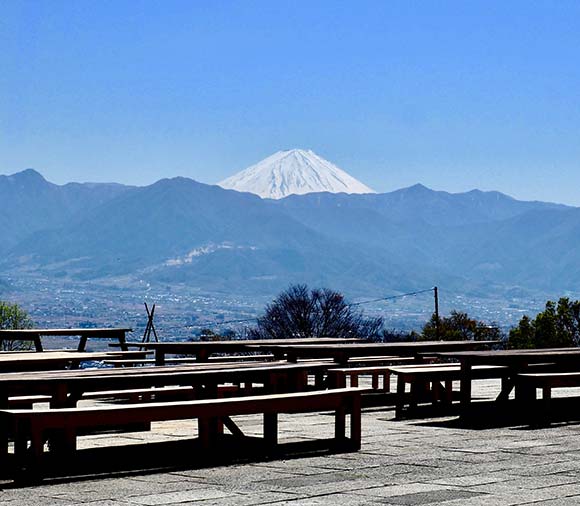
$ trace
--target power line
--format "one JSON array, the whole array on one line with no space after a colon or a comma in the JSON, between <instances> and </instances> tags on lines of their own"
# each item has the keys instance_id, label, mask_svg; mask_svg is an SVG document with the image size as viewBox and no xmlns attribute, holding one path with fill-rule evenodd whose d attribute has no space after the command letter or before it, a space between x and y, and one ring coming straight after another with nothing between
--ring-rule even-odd
<instances>
[{"instance_id":1,"label":"power line","mask_svg":"<svg viewBox=\"0 0 580 506\"><path fill-rule=\"evenodd\" d=\"M355 303L348 304L348 306L355 306L367 304L377 302L391 300L408 296L421 294L423 293L432 292L435 288L431 288L412 292L386 297Z\"/></svg>"},{"instance_id":2,"label":"power line","mask_svg":"<svg viewBox=\"0 0 580 506\"><path fill-rule=\"evenodd\" d=\"M257 321L260 317L253 317L253 318L230 320L219 322L214 322L205 324L183 325L169 326L171 327L164 327L164 330L191 329L200 328L206 328L219 326L240 323L247 323ZM348 307L352 307L374 303L379 302L392 300L409 296L417 295L433 291L436 288L430 288L417 291L374 299L353 303L347 304Z\"/></svg>"},{"instance_id":3,"label":"power line","mask_svg":"<svg viewBox=\"0 0 580 506\"><path fill-rule=\"evenodd\" d=\"M183 328L201 328L206 327L211 325L212 326L224 325L236 323L244 323L258 320L258 316L253 318L236 320L232 320L220 322L216 322L211 324L204 325L198 324L200 325L192 325L186 326Z\"/></svg>"}]
</instances>

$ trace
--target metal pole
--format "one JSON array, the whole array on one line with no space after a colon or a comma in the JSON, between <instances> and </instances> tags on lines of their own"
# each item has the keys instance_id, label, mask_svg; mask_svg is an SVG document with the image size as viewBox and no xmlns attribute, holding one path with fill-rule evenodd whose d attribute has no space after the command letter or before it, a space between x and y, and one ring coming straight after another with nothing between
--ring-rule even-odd
<instances>
[{"instance_id":1,"label":"metal pole","mask_svg":"<svg viewBox=\"0 0 580 506\"><path fill-rule=\"evenodd\" d=\"M436 285L433 289L434 293L435 314L436 322L435 320L436 328L436 339L439 340L440 338L440 328L439 307L438 292L438 288Z\"/></svg>"}]
</instances>

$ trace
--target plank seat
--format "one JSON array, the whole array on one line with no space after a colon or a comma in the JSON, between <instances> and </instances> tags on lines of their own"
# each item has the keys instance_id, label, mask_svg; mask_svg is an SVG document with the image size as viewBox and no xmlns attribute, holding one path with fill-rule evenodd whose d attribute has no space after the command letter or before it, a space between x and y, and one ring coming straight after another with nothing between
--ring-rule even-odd
<instances>
[{"instance_id":1,"label":"plank seat","mask_svg":"<svg viewBox=\"0 0 580 506\"><path fill-rule=\"evenodd\" d=\"M183 357L165 358L164 363L169 365L195 363L213 364L258 361L265 361L274 360L273 355L237 355L235 356L223 356L209 357L207 361L201 362L194 357ZM155 365L156 363L155 359L147 359L115 359L105 360L104 363L115 367Z\"/></svg>"},{"instance_id":2,"label":"plank seat","mask_svg":"<svg viewBox=\"0 0 580 506\"><path fill-rule=\"evenodd\" d=\"M452 387L453 381L461 380L461 368L459 364L450 364L423 364L395 367L390 367L390 372L397 377L396 410L395 414L397 418L403 418L405 411L405 406L408 402L408 409L413 410L421 399L427 397L434 406L438 403L451 404L453 392ZM503 381L509 374L509 368L504 366L497 366L480 365L472 367L471 379L482 379L499 378ZM406 393L406 384L410 384L410 395Z\"/></svg>"},{"instance_id":3,"label":"plank seat","mask_svg":"<svg viewBox=\"0 0 580 506\"><path fill-rule=\"evenodd\" d=\"M75 457L77 436L87 430L92 430L115 423L139 424L171 420L198 419L199 429L199 441L202 448L209 449L218 439L223 427L217 420L222 421L234 436L244 437L242 432L229 417L237 415L263 414L263 444L274 450L278 443L278 415L284 413L298 413L335 411L335 432L333 445L342 449L355 451L361 448L361 428L360 390L355 388L338 389L245 397L222 398L174 402L162 402L120 405L105 405L57 409L0 409L0 461L8 461L8 434L14 434L14 478L41 479L43 474L44 442L57 433L59 444L50 450L57 453L60 460ZM346 437L346 414L350 415L350 437Z\"/></svg>"},{"instance_id":4,"label":"plank seat","mask_svg":"<svg viewBox=\"0 0 580 506\"><path fill-rule=\"evenodd\" d=\"M423 360L408 356L386 355L384 356L372 356L350 357L347 362L343 367L373 365L389 365L411 363L419 363ZM296 360L298 363L319 362L325 362L338 365L334 359L330 358L300 358Z\"/></svg>"},{"instance_id":5,"label":"plank seat","mask_svg":"<svg viewBox=\"0 0 580 506\"><path fill-rule=\"evenodd\" d=\"M517 374L517 380L537 388L542 388L546 387L550 388L563 387L580 387L580 371L572 371L568 372L548 372L526 373Z\"/></svg>"},{"instance_id":6,"label":"plank seat","mask_svg":"<svg viewBox=\"0 0 580 506\"><path fill-rule=\"evenodd\" d=\"M549 423L549 417L551 408L552 392L552 388L575 388L580 387L580 371L548 371L544 372L537 372L521 373L517 375L515 380L516 386L516 399L518 399L523 409L527 409L536 422L544 421ZM542 398L540 403L536 402L538 389L542 389Z\"/></svg>"},{"instance_id":7,"label":"plank seat","mask_svg":"<svg viewBox=\"0 0 580 506\"><path fill-rule=\"evenodd\" d=\"M189 386L170 386L172 387L150 388L142 388L118 390L87 392L83 394L80 400L86 400L117 401L130 403L168 401L194 400L199 398L199 391ZM237 395L240 391L240 387L236 385L219 385L215 394L219 397L230 395Z\"/></svg>"},{"instance_id":8,"label":"plank seat","mask_svg":"<svg viewBox=\"0 0 580 506\"><path fill-rule=\"evenodd\" d=\"M106 365L111 365L115 367L147 366L148 365L152 366L155 365L155 359L109 359L102 362ZM165 361L165 364L170 364L170 365L186 363L195 363L197 359L193 358L177 358L173 359L169 359Z\"/></svg>"},{"instance_id":9,"label":"plank seat","mask_svg":"<svg viewBox=\"0 0 580 506\"><path fill-rule=\"evenodd\" d=\"M32 408L32 405L36 403L50 402L52 396L46 395L21 395L17 396L13 396L8 398L8 406L11 408L17 408L21 409L26 408Z\"/></svg>"},{"instance_id":10,"label":"plank seat","mask_svg":"<svg viewBox=\"0 0 580 506\"><path fill-rule=\"evenodd\" d=\"M85 392L79 400L108 400L134 402L149 401L179 397L181 399L190 398L194 398L195 392L193 388L188 386L172 386L174 387L152 388L142 388L115 390ZM40 403L49 403L53 398L49 395L21 395L9 397L8 402L9 408L24 409L31 409L33 404ZM236 388L232 386L227 388L231 389ZM227 387L219 387L221 389Z\"/></svg>"},{"instance_id":11,"label":"plank seat","mask_svg":"<svg viewBox=\"0 0 580 506\"><path fill-rule=\"evenodd\" d=\"M416 358L408 356L404 357L398 356L370 356L366 357L350 357L346 366L353 367L377 366L384 365L386 366L391 365L396 365L418 363Z\"/></svg>"},{"instance_id":12,"label":"plank seat","mask_svg":"<svg viewBox=\"0 0 580 506\"><path fill-rule=\"evenodd\" d=\"M190 400L199 399L199 391L189 386L174 386L158 388L142 388L86 392L77 400L88 401L127 403L161 402ZM51 402L52 397L48 395L22 395L8 398L8 405L9 409L32 409L35 404ZM146 431L150 430L150 423L144 423L139 425L131 424L116 423L112 425L84 433L84 435L106 432L123 432ZM247 386L242 390L238 385L219 385L215 393L219 397L224 397L243 394L248 395L254 394L260 390L252 385L252 389Z\"/></svg>"}]
</instances>

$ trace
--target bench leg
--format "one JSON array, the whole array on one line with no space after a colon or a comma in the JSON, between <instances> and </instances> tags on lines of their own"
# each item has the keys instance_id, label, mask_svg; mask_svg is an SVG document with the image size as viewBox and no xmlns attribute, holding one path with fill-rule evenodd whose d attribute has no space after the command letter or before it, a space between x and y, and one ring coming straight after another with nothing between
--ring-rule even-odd
<instances>
[{"instance_id":1,"label":"bench leg","mask_svg":"<svg viewBox=\"0 0 580 506\"><path fill-rule=\"evenodd\" d=\"M540 414L545 422L549 423L549 416L551 405L551 386L546 386L542 388L542 406Z\"/></svg>"},{"instance_id":2,"label":"bench leg","mask_svg":"<svg viewBox=\"0 0 580 506\"><path fill-rule=\"evenodd\" d=\"M442 399L442 387L441 383L437 380L432 381L432 404L435 405Z\"/></svg>"},{"instance_id":3,"label":"bench leg","mask_svg":"<svg viewBox=\"0 0 580 506\"><path fill-rule=\"evenodd\" d=\"M300 372L295 375L295 379L296 383L294 383L293 388L295 390L291 390L297 392L304 391L308 390L308 373L306 372Z\"/></svg>"},{"instance_id":4,"label":"bench leg","mask_svg":"<svg viewBox=\"0 0 580 506\"><path fill-rule=\"evenodd\" d=\"M67 427L53 432L51 431L48 442L50 452L55 454L62 455L71 454L75 452L77 447L76 432L74 428Z\"/></svg>"},{"instance_id":5,"label":"bench leg","mask_svg":"<svg viewBox=\"0 0 580 506\"><path fill-rule=\"evenodd\" d=\"M509 396L511 392L515 385L514 380L510 377L502 377L501 384L501 391L497 398L497 402L506 402L509 400Z\"/></svg>"},{"instance_id":6,"label":"bench leg","mask_svg":"<svg viewBox=\"0 0 580 506\"><path fill-rule=\"evenodd\" d=\"M395 417L398 419L402 418L404 409L405 401L405 389L406 385L402 375L398 375L397 380L397 389L396 400Z\"/></svg>"},{"instance_id":7,"label":"bench leg","mask_svg":"<svg viewBox=\"0 0 580 506\"><path fill-rule=\"evenodd\" d=\"M373 373L372 376L372 387L374 390L378 390L379 388L379 374L377 373Z\"/></svg>"},{"instance_id":8,"label":"bench leg","mask_svg":"<svg viewBox=\"0 0 580 506\"><path fill-rule=\"evenodd\" d=\"M42 459L44 451L44 440L42 430L33 426L31 429L31 441L30 454L27 460L29 459L30 467L33 475L36 476L40 474L41 464Z\"/></svg>"},{"instance_id":9,"label":"bench leg","mask_svg":"<svg viewBox=\"0 0 580 506\"><path fill-rule=\"evenodd\" d=\"M19 467L23 467L25 464L26 455L28 448L28 436L23 426L22 422L18 422L14 428L14 454L16 462Z\"/></svg>"},{"instance_id":10,"label":"bench leg","mask_svg":"<svg viewBox=\"0 0 580 506\"><path fill-rule=\"evenodd\" d=\"M86 344L88 339L86 335L84 335L80 337L80 338L78 346L77 351L81 352L85 351Z\"/></svg>"},{"instance_id":11,"label":"bench leg","mask_svg":"<svg viewBox=\"0 0 580 506\"><path fill-rule=\"evenodd\" d=\"M536 388L518 382L515 386L515 397L518 403L520 403L523 405L528 405L533 404L533 402L536 398Z\"/></svg>"},{"instance_id":12,"label":"bench leg","mask_svg":"<svg viewBox=\"0 0 580 506\"><path fill-rule=\"evenodd\" d=\"M331 372L333 373L329 373L329 384L330 388L345 388L346 386L346 374L343 372Z\"/></svg>"},{"instance_id":13,"label":"bench leg","mask_svg":"<svg viewBox=\"0 0 580 506\"><path fill-rule=\"evenodd\" d=\"M448 379L445 383L445 400L447 404L452 404L453 398L453 381Z\"/></svg>"},{"instance_id":14,"label":"bench leg","mask_svg":"<svg viewBox=\"0 0 580 506\"><path fill-rule=\"evenodd\" d=\"M361 447L361 399L358 395L354 397L352 403L350 433L350 438L353 451L354 450L359 450Z\"/></svg>"},{"instance_id":15,"label":"bench leg","mask_svg":"<svg viewBox=\"0 0 580 506\"><path fill-rule=\"evenodd\" d=\"M211 437L210 424L208 419L199 417L198 422L198 432L201 448L205 450L209 449L211 446L211 442L212 438Z\"/></svg>"},{"instance_id":16,"label":"bench leg","mask_svg":"<svg viewBox=\"0 0 580 506\"><path fill-rule=\"evenodd\" d=\"M315 382L315 387L318 389L322 389L324 386L324 375L322 372L318 372L314 374Z\"/></svg>"},{"instance_id":17,"label":"bench leg","mask_svg":"<svg viewBox=\"0 0 580 506\"><path fill-rule=\"evenodd\" d=\"M10 427L8 421L3 419L0 424L0 464L7 461L6 460L8 457L8 434L10 431Z\"/></svg>"},{"instance_id":18,"label":"bench leg","mask_svg":"<svg viewBox=\"0 0 580 506\"><path fill-rule=\"evenodd\" d=\"M278 413L265 413L263 418L264 428L264 438L265 442L268 446L275 447L278 443Z\"/></svg>"},{"instance_id":19,"label":"bench leg","mask_svg":"<svg viewBox=\"0 0 580 506\"><path fill-rule=\"evenodd\" d=\"M42 431L39 427L30 426L22 421L17 421L14 432L15 481L24 482L33 482L38 480L40 476L41 462L43 454L44 441ZM30 449L28 445L29 438L31 442Z\"/></svg>"},{"instance_id":20,"label":"bench leg","mask_svg":"<svg viewBox=\"0 0 580 506\"><path fill-rule=\"evenodd\" d=\"M410 392L409 407L409 411L416 410L419 400L420 396L428 391L429 387L428 383L415 379L410 382Z\"/></svg>"},{"instance_id":21,"label":"bench leg","mask_svg":"<svg viewBox=\"0 0 580 506\"><path fill-rule=\"evenodd\" d=\"M43 348L41 340L40 335L36 335L33 340L36 352L40 352L44 351Z\"/></svg>"},{"instance_id":22,"label":"bench leg","mask_svg":"<svg viewBox=\"0 0 580 506\"><path fill-rule=\"evenodd\" d=\"M346 410L344 406L342 406L335 411L335 438L336 442L340 445L344 443L346 436Z\"/></svg>"},{"instance_id":23,"label":"bench leg","mask_svg":"<svg viewBox=\"0 0 580 506\"><path fill-rule=\"evenodd\" d=\"M387 372L383 374L383 387L385 392L390 392L390 371L387 371Z\"/></svg>"},{"instance_id":24,"label":"bench leg","mask_svg":"<svg viewBox=\"0 0 580 506\"><path fill-rule=\"evenodd\" d=\"M546 386L542 388L543 392L543 400L547 407L551 400L551 388L550 386Z\"/></svg>"}]
</instances>

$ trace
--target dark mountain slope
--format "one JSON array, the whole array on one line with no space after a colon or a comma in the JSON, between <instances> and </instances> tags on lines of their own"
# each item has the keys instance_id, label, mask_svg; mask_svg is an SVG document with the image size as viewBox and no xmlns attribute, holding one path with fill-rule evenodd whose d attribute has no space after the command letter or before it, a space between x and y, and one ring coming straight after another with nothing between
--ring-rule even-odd
<instances>
[{"instance_id":1,"label":"dark mountain slope","mask_svg":"<svg viewBox=\"0 0 580 506\"><path fill-rule=\"evenodd\" d=\"M420 185L386 194L349 195L322 193L288 197L279 201L263 200L254 195L202 184L186 178L165 179L144 188L130 188L113 185L52 185L32 170L0 179L0 192L11 200L1 218L11 237L5 243L0 269L9 272L27 271L41 275L90 279L156 280L236 293L271 293L294 282L333 287L352 293L379 294L423 288L437 284L467 292L479 291L487 294L516 287L571 290L580 284L580 209L539 202L521 202L499 193L474 191L460 194L433 191Z\"/></svg>"},{"instance_id":2,"label":"dark mountain slope","mask_svg":"<svg viewBox=\"0 0 580 506\"><path fill-rule=\"evenodd\" d=\"M62 226L80 219L88 212L129 190L129 187L116 184L85 184L71 183L61 186L50 183L43 178L41 174L32 169L27 170L8 176L0 176L0 200L2 207L0 214L0 226L3 232L0 244L0 251L6 251L31 234L35 232Z\"/></svg>"},{"instance_id":3,"label":"dark mountain slope","mask_svg":"<svg viewBox=\"0 0 580 506\"><path fill-rule=\"evenodd\" d=\"M415 286L404 268L383 251L368 252L345 241L313 230L258 197L203 184L183 178L160 181L148 187L135 189L108 202L77 223L57 230L41 232L15 247L4 264L31 266L47 274L95 278L132 274L166 281L196 283L208 287L225 287L247 290L273 286L285 286L291 282L308 282L347 286L354 278L359 278L358 286L368 288L373 284Z\"/></svg>"}]
</instances>

